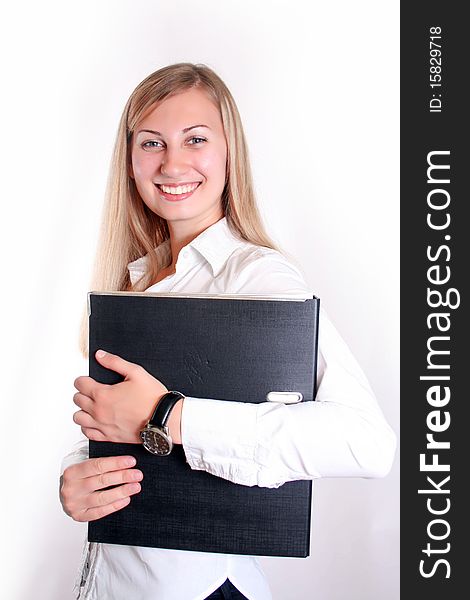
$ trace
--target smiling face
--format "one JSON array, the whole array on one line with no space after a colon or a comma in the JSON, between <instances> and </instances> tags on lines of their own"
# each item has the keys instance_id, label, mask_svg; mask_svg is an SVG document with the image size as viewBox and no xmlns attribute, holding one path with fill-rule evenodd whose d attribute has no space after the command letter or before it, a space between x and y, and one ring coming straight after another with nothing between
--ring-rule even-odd
<instances>
[{"instance_id":1,"label":"smiling face","mask_svg":"<svg viewBox=\"0 0 470 600\"><path fill-rule=\"evenodd\" d=\"M140 196L149 209L167 221L171 229L180 224L187 230L192 228L201 230L213 224L223 216L221 197L225 184L227 149L223 126L219 110L204 90L193 88L166 99L154 107L137 125L132 138L131 161L131 172Z\"/></svg>"}]
</instances>

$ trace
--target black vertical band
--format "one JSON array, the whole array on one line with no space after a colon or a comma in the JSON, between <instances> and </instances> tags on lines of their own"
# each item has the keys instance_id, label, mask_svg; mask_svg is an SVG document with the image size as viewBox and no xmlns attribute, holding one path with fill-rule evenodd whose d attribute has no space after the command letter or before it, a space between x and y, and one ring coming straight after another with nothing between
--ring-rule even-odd
<instances>
[{"instance_id":1,"label":"black vertical band","mask_svg":"<svg viewBox=\"0 0 470 600\"><path fill-rule=\"evenodd\" d=\"M466 589L467 553L465 549L467 525L462 508L469 503L464 488L467 476L466 459L469 455L468 394L464 386L468 352L467 335L468 263L470 231L466 217L469 194L466 183L469 159L467 144L469 118L465 91L467 87L469 26L463 15L462 4L431 1L424 2L401 2L401 240L401 477L401 598L460 598L457 589Z\"/></svg>"}]
</instances>

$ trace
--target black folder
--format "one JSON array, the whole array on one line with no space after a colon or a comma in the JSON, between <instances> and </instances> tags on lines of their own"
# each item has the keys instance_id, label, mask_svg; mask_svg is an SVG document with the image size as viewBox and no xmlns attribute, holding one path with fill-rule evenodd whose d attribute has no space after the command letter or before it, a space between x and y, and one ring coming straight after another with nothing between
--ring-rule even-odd
<instances>
[{"instance_id":1,"label":"black folder","mask_svg":"<svg viewBox=\"0 0 470 600\"><path fill-rule=\"evenodd\" d=\"M258 403L273 399L283 399L279 392L298 393L304 402L315 399L319 303L319 298L298 299L234 296L184 295L116 292L111 294L90 292L89 297L89 375L99 382L113 384L123 380L120 375L104 368L94 358L95 351L101 348L142 366L171 389L180 391L187 396L232 401ZM128 507L88 524L88 541L184 550L270 556L307 557L309 553L312 481L290 481L278 488L252 487L236 484L202 471L192 470L186 461L182 446L176 446L168 457L155 457L140 445L89 441L90 457L131 454L137 458L137 467L144 472L141 492L133 496Z\"/></svg>"}]
</instances>

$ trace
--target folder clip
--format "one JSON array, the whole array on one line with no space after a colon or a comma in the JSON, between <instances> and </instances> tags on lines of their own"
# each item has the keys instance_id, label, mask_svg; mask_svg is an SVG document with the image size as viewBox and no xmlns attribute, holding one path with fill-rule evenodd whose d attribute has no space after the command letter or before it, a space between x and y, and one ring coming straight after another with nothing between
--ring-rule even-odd
<instances>
[{"instance_id":1,"label":"folder clip","mask_svg":"<svg viewBox=\"0 0 470 600\"><path fill-rule=\"evenodd\" d=\"M288 404L293 404L298 403L302 401L303 397L302 393L298 392L273 391L272 391L266 395L267 401Z\"/></svg>"}]
</instances>

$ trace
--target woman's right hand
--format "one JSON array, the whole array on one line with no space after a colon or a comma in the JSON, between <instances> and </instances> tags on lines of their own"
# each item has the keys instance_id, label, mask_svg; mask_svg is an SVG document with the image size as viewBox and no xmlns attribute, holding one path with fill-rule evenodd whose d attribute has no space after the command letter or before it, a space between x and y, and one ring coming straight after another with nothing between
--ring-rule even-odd
<instances>
[{"instance_id":1,"label":"woman's right hand","mask_svg":"<svg viewBox=\"0 0 470 600\"><path fill-rule=\"evenodd\" d=\"M65 513L75 520L81 522L86 522L96 520L121 509L130 503L130 496L140 492L141 488L139 481L143 479L143 474L140 470L131 468L137 463L132 456L117 456L115 457L104 457L88 459L82 462L70 466L65 469L60 482L60 499ZM109 486L118 486L111 489L103 489Z\"/></svg>"}]
</instances>

